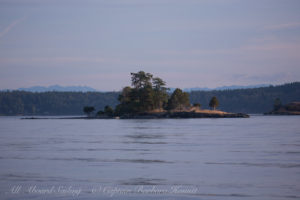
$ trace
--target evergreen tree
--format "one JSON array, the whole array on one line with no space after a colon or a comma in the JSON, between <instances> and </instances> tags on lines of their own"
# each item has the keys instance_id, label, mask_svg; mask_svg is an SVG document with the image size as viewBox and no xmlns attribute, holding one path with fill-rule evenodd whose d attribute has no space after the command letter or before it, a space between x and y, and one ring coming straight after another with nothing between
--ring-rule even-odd
<instances>
[{"instance_id":1,"label":"evergreen tree","mask_svg":"<svg viewBox=\"0 0 300 200\"><path fill-rule=\"evenodd\" d=\"M172 94L169 100L168 105L168 110L177 109L181 110L185 107L186 107L190 106L189 95L188 93L182 91L181 89L177 88Z\"/></svg>"},{"instance_id":2,"label":"evergreen tree","mask_svg":"<svg viewBox=\"0 0 300 200\"><path fill-rule=\"evenodd\" d=\"M139 102L138 106L139 108L139 112L143 112L153 110L154 104L153 95L154 97L154 92L151 86L149 85L139 90Z\"/></svg>"},{"instance_id":3,"label":"evergreen tree","mask_svg":"<svg viewBox=\"0 0 300 200\"><path fill-rule=\"evenodd\" d=\"M104 109L104 114L106 114L108 116L113 116L114 111L110 106L106 105Z\"/></svg>"},{"instance_id":4,"label":"evergreen tree","mask_svg":"<svg viewBox=\"0 0 300 200\"><path fill-rule=\"evenodd\" d=\"M95 111L95 108L92 106L86 106L83 108L83 112L86 113L87 116L90 116L93 111Z\"/></svg>"},{"instance_id":5,"label":"evergreen tree","mask_svg":"<svg viewBox=\"0 0 300 200\"><path fill-rule=\"evenodd\" d=\"M100 110L101 111L98 111L96 115L99 116L104 115L104 111Z\"/></svg>"},{"instance_id":6,"label":"evergreen tree","mask_svg":"<svg viewBox=\"0 0 300 200\"><path fill-rule=\"evenodd\" d=\"M162 79L157 77L153 78L152 74L141 71L137 73L131 73L131 79L133 88L127 87L124 88L119 96L120 104L117 106L115 111L118 115L127 114L141 113L150 111L154 109L163 109L163 106L168 102L168 96L167 92L168 88L165 87L165 83Z\"/></svg>"},{"instance_id":7,"label":"evergreen tree","mask_svg":"<svg viewBox=\"0 0 300 200\"><path fill-rule=\"evenodd\" d=\"M119 95L118 99L120 102L121 103L129 103L131 101L131 97L130 96L132 88L128 86L126 87L124 87L121 94Z\"/></svg>"},{"instance_id":8,"label":"evergreen tree","mask_svg":"<svg viewBox=\"0 0 300 200\"><path fill-rule=\"evenodd\" d=\"M132 86L133 86L138 89L143 88L147 86L152 86L151 80L153 76L153 75L149 73L145 73L144 71L140 71L137 73L131 73L132 78L131 76Z\"/></svg>"},{"instance_id":9,"label":"evergreen tree","mask_svg":"<svg viewBox=\"0 0 300 200\"><path fill-rule=\"evenodd\" d=\"M219 105L218 99L214 96L215 97L211 97L213 98L210 100L209 106L215 110Z\"/></svg>"},{"instance_id":10,"label":"evergreen tree","mask_svg":"<svg viewBox=\"0 0 300 200\"><path fill-rule=\"evenodd\" d=\"M154 108L157 109L163 109L163 105L165 105L168 101L168 92L169 88L164 87L166 84L163 80L157 77L153 78L153 90L154 90L153 94L153 98Z\"/></svg>"}]
</instances>

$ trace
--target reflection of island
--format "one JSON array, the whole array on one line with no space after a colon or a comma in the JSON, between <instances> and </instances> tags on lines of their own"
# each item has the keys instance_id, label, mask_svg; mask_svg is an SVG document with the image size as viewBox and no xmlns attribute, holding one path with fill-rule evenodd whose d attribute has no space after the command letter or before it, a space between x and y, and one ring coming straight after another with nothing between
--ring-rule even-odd
<instances>
[{"instance_id":1,"label":"reflection of island","mask_svg":"<svg viewBox=\"0 0 300 200\"><path fill-rule=\"evenodd\" d=\"M209 104L209 106L214 110L202 110L200 103L195 103L194 105L190 105L189 94L178 88L169 96L169 88L165 87L166 83L161 78L155 77L152 74L141 71L137 73L131 73L131 77L132 87L126 86L122 91L118 99L121 103L116 106L115 110L108 106L107 105L103 111L98 111L94 117L90 114L94 111L94 108L88 106L84 108L84 112L91 118L155 118L200 118L209 117L213 118L234 117L249 117L248 115L239 113L229 113L216 110L219 105L218 99L213 96Z\"/></svg>"},{"instance_id":2,"label":"reflection of island","mask_svg":"<svg viewBox=\"0 0 300 200\"><path fill-rule=\"evenodd\" d=\"M295 102L289 103L285 105L282 105L280 100L276 98L273 110L270 112L264 114L271 115L300 115L300 102Z\"/></svg>"}]
</instances>

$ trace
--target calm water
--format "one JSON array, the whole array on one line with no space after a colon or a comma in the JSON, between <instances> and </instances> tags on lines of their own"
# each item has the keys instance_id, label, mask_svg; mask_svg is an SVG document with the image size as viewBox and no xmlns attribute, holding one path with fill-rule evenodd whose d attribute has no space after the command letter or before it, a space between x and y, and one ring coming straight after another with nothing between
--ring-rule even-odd
<instances>
[{"instance_id":1,"label":"calm water","mask_svg":"<svg viewBox=\"0 0 300 200\"><path fill-rule=\"evenodd\" d=\"M233 199L255 199L259 200L300 199L300 116L253 116L248 119L179 119L145 120L22 120L16 117L0 117L0 199L170 199L212 199L216 200Z\"/></svg>"}]
</instances>

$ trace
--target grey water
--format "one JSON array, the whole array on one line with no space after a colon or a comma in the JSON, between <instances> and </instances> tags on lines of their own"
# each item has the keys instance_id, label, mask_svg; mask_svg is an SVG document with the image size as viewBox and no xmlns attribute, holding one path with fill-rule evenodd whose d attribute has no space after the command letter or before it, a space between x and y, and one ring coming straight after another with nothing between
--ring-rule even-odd
<instances>
[{"instance_id":1,"label":"grey water","mask_svg":"<svg viewBox=\"0 0 300 200\"><path fill-rule=\"evenodd\" d=\"M23 120L18 117L0 117L0 199L170 199L204 199L212 200L236 199L255 200L300 199L300 116L258 116L248 118L230 119L184 119L114 120L55 119L33 120Z\"/></svg>"}]
</instances>

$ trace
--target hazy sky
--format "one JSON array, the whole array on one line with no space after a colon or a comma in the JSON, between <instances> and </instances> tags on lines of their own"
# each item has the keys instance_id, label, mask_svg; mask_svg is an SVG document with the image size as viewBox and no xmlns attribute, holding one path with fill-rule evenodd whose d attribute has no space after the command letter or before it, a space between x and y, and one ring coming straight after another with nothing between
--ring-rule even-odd
<instances>
[{"instance_id":1,"label":"hazy sky","mask_svg":"<svg viewBox=\"0 0 300 200\"><path fill-rule=\"evenodd\" d=\"M213 87L227 85L242 85L268 83L278 84L300 80L300 0L294 0L113 0L0 0L0 89L13 89L38 85L46 86L56 84L65 86L72 85L86 85L101 90L119 90L126 85L130 85L130 72L136 72L142 70L149 72L164 79L170 87Z\"/></svg>"}]
</instances>

